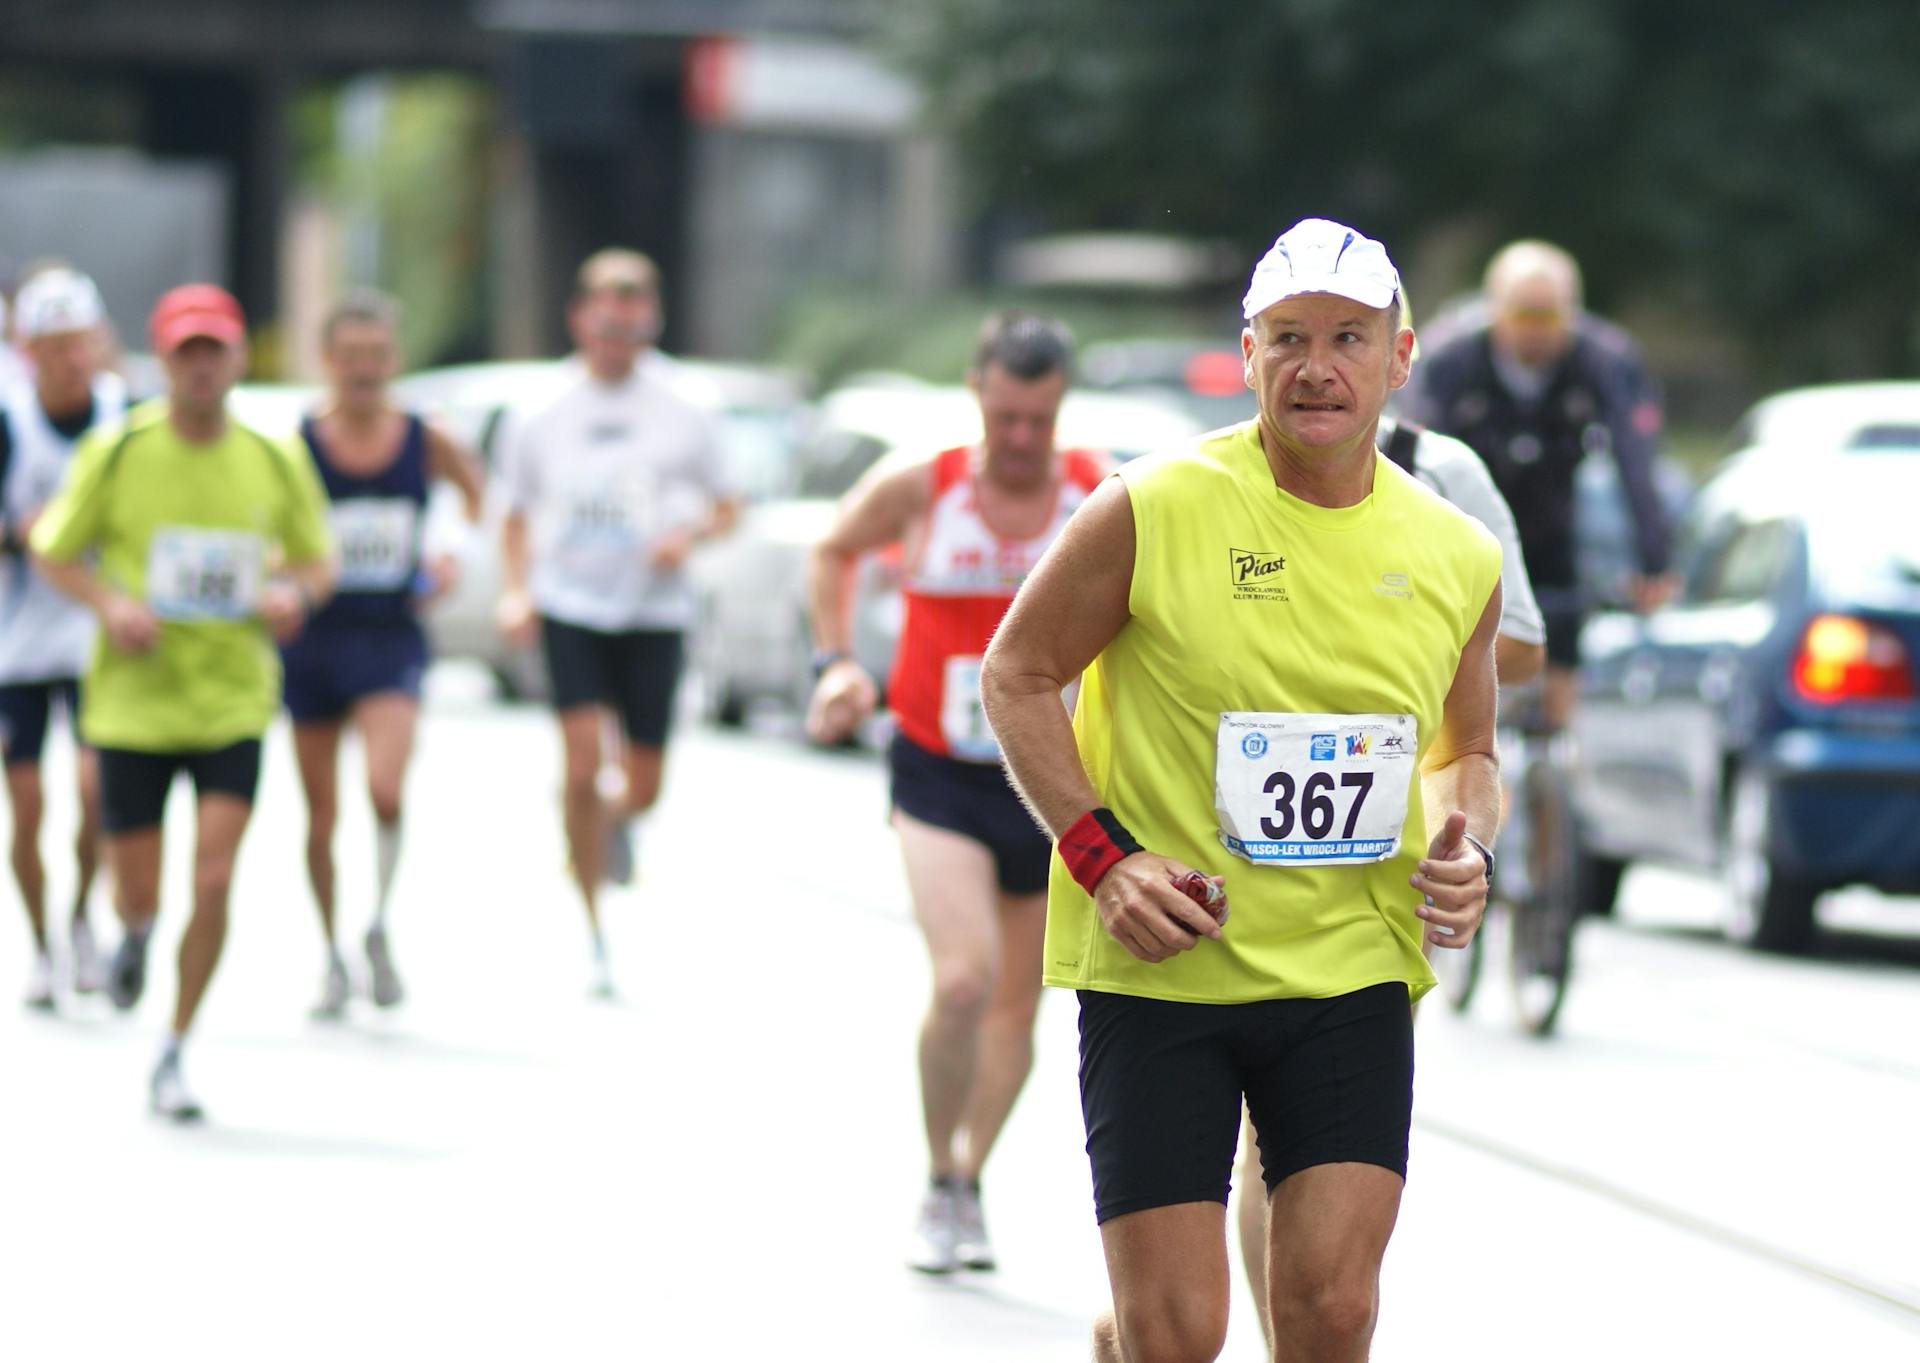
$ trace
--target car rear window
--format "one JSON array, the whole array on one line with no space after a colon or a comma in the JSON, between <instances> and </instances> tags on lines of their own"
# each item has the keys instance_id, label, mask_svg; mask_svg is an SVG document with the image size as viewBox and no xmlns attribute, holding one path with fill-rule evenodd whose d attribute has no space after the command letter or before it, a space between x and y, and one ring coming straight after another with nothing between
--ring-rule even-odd
<instances>
[{"instance_id":1,"label":"car rear window","mask_svg":"<svg viewBox=\"0 0 1920 1363\"><path fill-rule=\"evenodd\" d=\"M1848 443L1848 448L1855 450L1913 450L1920 453L1920 424L1894 423L1868 425L1855 433Z\"/></svg>"},{"instance_id":2,"label":"car rear window","mask_svg":"<svg viewBox=\"0 0 1920 1363\"><path fill-rule=\"evenodd\" d=\"M1920 610L1920 534L1916 534L1914 509L1920 488L1913 495L1868 499L1856 506L1822 516L1815 535L1815 559L1822 582L1831 594L1863 604L1906 610Z\"/></svg>"}]
</instances>

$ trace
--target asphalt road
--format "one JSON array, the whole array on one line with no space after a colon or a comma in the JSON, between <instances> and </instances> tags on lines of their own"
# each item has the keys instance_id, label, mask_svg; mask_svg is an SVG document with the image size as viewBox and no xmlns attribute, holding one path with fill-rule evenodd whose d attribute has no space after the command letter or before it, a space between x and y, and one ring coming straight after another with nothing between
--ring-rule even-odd
<instances>
[{"instance_id":1,"label":"asphalt road","mask_svg":"<svg viewBox=\"0 0 1920 1363\"><path fill-rule=\"evenodd\" d=\"M811 753L782 735L684 730L641 850L642 882L609 905L618 1001L588 999L585 929L561 875L556 741L545 714L487 703L469 675L437 675L414 782L393 937L412 997L390 1015L359 1002L345 1025L309 1022L322 957L301 863L301 814L285 732L273 735L262 797L240 868L230 946L186 1062L212 1120L198 1129L171 1129L144 1114L145 1077L174 992L165 967L132 1017L80 999L52 1018L0 1008L0 1359L751 1359L803 1351L848 1360L1078 1360L1106 1287L1081 1143L1070 998L1047 999L1035 1074L989 1171L986 1210L1004 1263L999 1273L935 1283L899 1262L923 1174L911 1053L927 975L883 817L885 785L871 756ZM1920 1357L1920 1189L1911 1154L1920 1105L1920 908L1860 894L1829 905L1838 930L1813 961L1781 962L1731 950L1713 936L1716 886L1648 870L1630 876L1620 920L1583 929L1578 979L1557 1040L1519 1036L1495 976L1468 1017L1423 1009L1412 1176L1385 1274L1376 1359L1906 1359ZM350 802L339 847L346 923L363 925L372 869L365 804ZM184 924L187 819L175 817L157 964ZM12 903L0 910L0 985L25 980L27 935ZM1258 1334L1240 1296L1225 1358L1258 1359ZM50 849L68 820L57 795Z\"/></svg>"}]
</instances>

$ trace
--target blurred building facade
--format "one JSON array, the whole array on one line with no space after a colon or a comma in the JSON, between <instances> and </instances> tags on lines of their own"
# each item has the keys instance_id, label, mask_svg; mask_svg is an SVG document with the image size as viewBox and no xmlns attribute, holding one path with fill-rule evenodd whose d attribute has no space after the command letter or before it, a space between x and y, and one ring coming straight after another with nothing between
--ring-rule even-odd
<instances>
[{"instance_id":1,"label":"blurred building facade","mask_svg":"<svg viewBox=\"0 0 1920 1363\"><path fill-rule=\"evenodd\" d=\"M185 274L209 274L236 288L254 321L300 335L337 281L314 278L329 256L351 277L354 231L318 223L291 185L293 102L305 83L380 72L453 70L482 78L494 107L488 172L490 349L501 356L547 353L562 345L561 310L573 266L597 246L622 242L653 253L668 278L668 345L704 353L751 354L783 302L814 283L911 290L943 286L959 269L950 172L940 146L916 132L913 90L859 48L858 8L830 0L329 0L92 0L79 6L0 0L0 80L10 72L110 79L131 92L138 113L131 145L116 154L127 204L178 204L162 213L171 246L136 266L144 212L87 214L108 236L119 219L124 241L98 241L66 231L68 190L43 188L101 174L99 154L43 153L15 159L0 176L36 176L35 212L0 215L0 251L14 263L53 252L114 276L109 300L122 330L139 325L152 296Z\"/></svg>"}]
</instances>

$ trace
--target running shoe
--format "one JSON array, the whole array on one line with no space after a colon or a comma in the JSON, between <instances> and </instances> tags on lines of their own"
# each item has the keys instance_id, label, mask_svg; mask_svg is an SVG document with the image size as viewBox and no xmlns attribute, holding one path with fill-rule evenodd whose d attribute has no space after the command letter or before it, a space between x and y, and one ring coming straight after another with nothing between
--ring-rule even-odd
<instances>
[{"instance_id":1,"label":"running shoe","mask_svg":"<svg viewBox=\"0 0 1920 1363\"><path fill-rule=\"evenodd\" d=\"M985 1227L979 1189L976 1184L962 1181L954 1191L954 1254L960 1265L970 1270L989 1271L996 1268L996 1259Z\"/></svg>"},{"instance_id":2,"label":"running shoe","mask_svg":"<svg viewBox=\"0 0 1920 1363\"><path fill-rule=\"evenodd\" d=\"M404 996L403 986L394 964L385 926L376 924L367 931L364 943L370 969L371 998L378 1008L391 1008L400 1003Z\"/></svg>"},{"instance_id":3,"label":"running shoe","mask_svg":"<svg viewBox=\"0 0 1920 1363\"><path fill-rule=\"evenodd\" d=\"M30 970L28 983L24 998L25 1007L50 1013L55 1007L54 975L52 960L46 952L36 952Z\"/></svg>"},{"instance_id":4,"label":"running shoe","mask_svg":"<svg viewBox=\"0 0 1920 1363\"><path fill-rule=\"evenodd\" d=\"M912 1237L908 1257L908 1266L923 1273L944 1274L952 1272L961 1265L957 1252L956 1190L948 1180L935 1180L927 1190Z\"/></svg>"},{"instance_id":5,"label":"running shoe","mask_svg":"<svg viewBox=\"0 0 1920 1363\"><path fill-rule=\"evenodd\" d=\"M71 931L70 967L72 988L76 994L89 995L101 992L106 986L107 975L90 922L87 918L75 918Z\"/></svg>"},{"instance_id":6,"label":"running shoe","mask_svg":"<svg viewBox=\"0 0 1920 1363\"><path fill-rule=\"evenodd\" d=\"M591 997L604 1000L616 998L617 992L604 944L596 943L593 952L590 974L589 993Z\"/></svg>"},{"instance_id":7,"label":"running shoe","mask_svg":"<svg viewBox=\"0 0 1920 1363\"><path fill-rule=\"evenodd\" d=\"M605 879L614 885L627 886L633 882L635 870L635 856L631 820L620 819L613 822L608 829L605 853Z\"/></svg>"},{"instance_id":8,"label":"running shoe","mask_svg":"<svg viewBox=\"0 0 1920 1363\"><path fill-rule=\"evenodd\" d=\"M200 1121L205 1114L201 1106L192 1096L185 1085L178 1060L172 1057L164 1057L153 1072L150 1084L150 1100L152 1113L164 1119L183 1124Z\"/></svg>"},{"instance_id":9,"label":"running shoe","mask_svg":"<svg viewBox=\"0 0 1920 1363\"><path fill-rule=\"evenodd\" d=\"M129 933L124 936L113 957L107 983L109 996L115 1008L121 1011L129 1011L138 1004L144 991L148 940L146 936Z\"/></svg>"},{"instance_id":10,"label":"running shoe","mask_svg":"<svg viewBox=\"0 0 1920 1363\"><path fill-rule=\"evenodd\" d=\"M338 1020L344 1017L350 991L350 983L344 961L335 953L330 958L323 981L322 993L311 1014L315 1020L328 1021Z\"/></svg>"}]
</instances>

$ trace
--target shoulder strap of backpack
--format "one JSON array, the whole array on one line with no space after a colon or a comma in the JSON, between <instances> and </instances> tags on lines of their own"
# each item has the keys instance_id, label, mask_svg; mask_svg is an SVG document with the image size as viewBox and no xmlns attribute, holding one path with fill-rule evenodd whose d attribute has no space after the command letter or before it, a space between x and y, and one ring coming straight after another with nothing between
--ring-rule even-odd
<instances>
[{"instance_id":1,"label":"shoulder strap of backpack","mask_svg":"<svg viewBox=\"0 0 1920 1363\"><path fill-rule=\"evenodd\" d=\"M1400 420L1395 425L1386 443L1384 452L1390 460L1410 475L1414 472L1415 450L1424 428L1417 423Z\"/></svg>"}]
</instances>

